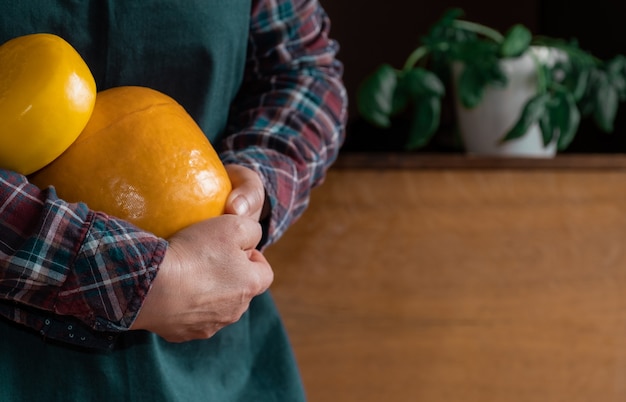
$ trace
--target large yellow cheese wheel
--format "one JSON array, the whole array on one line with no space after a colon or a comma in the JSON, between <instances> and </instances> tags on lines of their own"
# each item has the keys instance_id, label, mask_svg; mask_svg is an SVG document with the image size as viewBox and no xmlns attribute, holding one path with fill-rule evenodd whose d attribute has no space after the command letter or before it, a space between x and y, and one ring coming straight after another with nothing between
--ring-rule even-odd
<instances>
[{"instance_id":1,"label":"large yellow cheese wheel","mask_svg":"<svg viewBox=\"0 0 626 402\"><path fill-rule=\"evenodd\" d=\"M134 86L124 86L98 92L91 118L77 140L57 159L31 176L31 181L40 187L54 186L60 197L71 202L85 202L89 207L127 220L162 237L166 237L195 222L222 214L231 186L226 170L213 147L191 116L171 97L149 88Z\"/></svg>"}]
</instances>

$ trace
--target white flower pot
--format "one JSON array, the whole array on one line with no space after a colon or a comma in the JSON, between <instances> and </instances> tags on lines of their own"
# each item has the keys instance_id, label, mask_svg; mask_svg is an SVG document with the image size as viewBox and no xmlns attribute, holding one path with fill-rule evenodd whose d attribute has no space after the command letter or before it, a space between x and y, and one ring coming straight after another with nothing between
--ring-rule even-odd
<instances>
[{"instance_id":1,"label":"white flower pot","mask_svg":"<svg viewBox=\"0 0 626 402\"><path fill-rule=\"evenodd\" d=\"M537 63L529 51L518 58L502 60L501 65L504 72L508 78L508 85L504 87L489 87L485 90L483 100L474 108L468 109L461 105L455 91L455 107L460 134L465 146L466 151L470 154L485 156L535 157L549 158L555 156L557 151L556 140L544 146L539 124L532 125L525 135L519 138L505 142L500 141L518 120L525 104L537 91ZM544 48L531 48L539 61L553 64L558 56L555 50ZM453 75L455 82L463 66L456 63L453 67Z\"/></svg>"}]
</instances>

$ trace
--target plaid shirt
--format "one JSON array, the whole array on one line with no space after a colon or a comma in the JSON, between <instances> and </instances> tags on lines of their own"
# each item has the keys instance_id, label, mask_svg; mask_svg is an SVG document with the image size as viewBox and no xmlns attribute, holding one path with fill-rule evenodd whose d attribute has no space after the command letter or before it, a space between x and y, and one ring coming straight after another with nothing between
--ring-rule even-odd
<instances>
[{"instance_id":1,"label":"plaid shirt","mask_svg":"<svg viewBox=\"0 0 626 402\"><path fill-rule=\"evenodd\" d=\"M111 347L117 334L128 329L138 312L167 249L167 242L128 223L89 209L83 204L69 204L59 199L53 189L41 190L30 184L25 177L10 171L0 170L0 315L38 331L45 337L90 347ZM223 141L217 147L225 163L238 163L256 170L263 178L272 211L266 226L264 246L274 243L305 210L311 188L321 183L326 170L336 157L342 141L346 115L346 93L341 81L342 65L335 59L337 44L328 37L329 20L316 0L257 0L253 2L246 71L242 91L246 96L235 101L232 107L230 123Z\"/></svg>"}]
</instances>

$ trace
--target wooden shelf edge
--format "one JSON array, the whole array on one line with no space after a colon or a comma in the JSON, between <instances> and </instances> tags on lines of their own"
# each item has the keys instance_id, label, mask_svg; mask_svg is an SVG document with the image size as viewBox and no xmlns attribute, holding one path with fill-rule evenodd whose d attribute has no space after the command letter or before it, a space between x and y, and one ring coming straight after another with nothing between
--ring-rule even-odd
<instances>
[{"instance_id":1,"label":"wooden shelf edge","mask_svg":"<svg viewBox=\"0 0 626 402\"><path fill-rule=\"evenodd\" d=\"M494 157L485 157L460 154L395 153L376 153L357 152L353 153L341 153L333 165L333 169L345 169L349 168L362 169L608 169L612 170L626 169L626 154L562 154L552 158Z\"/></svg>"}]
</instances>

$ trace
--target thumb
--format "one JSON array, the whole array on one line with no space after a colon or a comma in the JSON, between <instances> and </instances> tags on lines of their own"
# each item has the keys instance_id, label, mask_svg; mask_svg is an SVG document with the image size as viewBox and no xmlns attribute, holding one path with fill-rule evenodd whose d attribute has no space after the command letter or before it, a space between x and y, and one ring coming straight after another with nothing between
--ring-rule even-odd
<instances>
[{"instance_id":1,"label":"thumb","mask_svg":"<svg viewBox=\"0 0 626 402\"><path fill-rule=\"evenodd\" d=\"M227 169L230 178L233 185L233 189L229 195L226 202L225 211L227 213L250 217L256 220L259 218L265 201L265 190L262 182L257 173L252 170L242 166L232 165L227 165Z\"/></svg>"}]
</instances>

